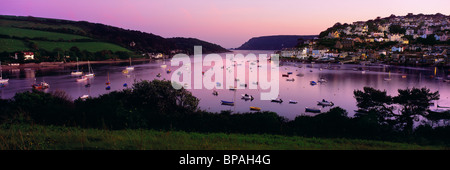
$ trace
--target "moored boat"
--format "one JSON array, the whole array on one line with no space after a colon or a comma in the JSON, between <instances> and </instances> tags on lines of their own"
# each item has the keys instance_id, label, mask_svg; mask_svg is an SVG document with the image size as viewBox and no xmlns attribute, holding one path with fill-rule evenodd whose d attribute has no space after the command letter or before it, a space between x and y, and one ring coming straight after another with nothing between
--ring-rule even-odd
<instances>
[{"instance_id":1,"label":"moored boat","mask_svg":"<svg viewBox=\"0 0 450 170\"><path fill-rule=\"evenodd\" d=\"M317 82L313 81L310 81L310 84L313 85L317 85Z\"/></svg>"},{"instance_id":2,"label":"moored boat","mask_svg":"<svg viewBox=\"0 0 450 170\"><path fill-rule=\"evenodd\" d=\"M79 98L84 100L90 97L88 96L90 95L83 95L80 97Z\"/></svg>"},{"instance_id":3,"label":"moored boat","mask_svg":"<svg viewBox=\"0 0 450 170\"><path fill-rule=\"evenodd\" d=\"M242 94L242 98L241 99L248 100L252 100L255 98L253 96L246 94Z\"/></svg>"},{"instance_id":4,"label":"moored boat","mask_svg":"<svg viewBox=\"0 0 450 170\"><path fill-rule=\"evenodd\" d=\"M294 100L289 100L289 104L297 104L298 102Z\"/></svg>"},{"instance_id":5,"label":"moored boat","mask_svg":"<svg viewBox=\"0 0 450 170\"><path fill-rule=\"evenodd\" d=\"M332 102L330 102L323 99L322 101L318 101L318 105L327 106L332 106L335 104Z\"/></svg>"},{"instance_id":6,"label":"moored boat","mask_svg":"<svg viewBox=\"0 0 450 170\"><path fill-rule=\"evenodd\" d=\"M221 104L224 105L234 105L234 102L233 101L229 101L221 100Z\"/></svg>"},{"instance_id":7,"label":"moored boat","mask_svg":"<svg viewBox=\"0 0 450 170\"><path fill-rule=\"evenodd\" d=\"M305 107L305 110L306 112L319 113L321 112L321 110L317 108L313 108Z\"/></svg>"},{"instance_id":8,"label":"moored boat","mask_svg":"<svg viewBox=\"0 0 450 170\"><path fill-rule=\"evenodd\" d=\"M49 84L43 81L44 82L38 83L36 83L32 85L32 88L37 89L45 89L49 88Z\"/></svg>"},{"instance_id":9,"label":"moored boat","mask_svg":"<svg viewBox=\"0 0 450 170\"><path fill-rule=\"evenodd\" d=\"M272 99L271 102L282 103L284 101L282 99L278 98L274 99Z\"/></svg>"},{"instance_id":10,"label":"moored boat","mask_svg":"<svg viewBox=\"0 0 450 170\"><path fill-rule=\"evenodd\" d=\"M250 106L250 110L260 111L262 109L260 107L256 107Z\"/></svg>"}]
</instances>

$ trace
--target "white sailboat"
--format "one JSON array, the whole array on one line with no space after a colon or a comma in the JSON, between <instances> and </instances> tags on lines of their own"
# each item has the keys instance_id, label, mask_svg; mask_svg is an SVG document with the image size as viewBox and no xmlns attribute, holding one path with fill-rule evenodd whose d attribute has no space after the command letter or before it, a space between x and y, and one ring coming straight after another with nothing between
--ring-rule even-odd
<instances>
[{"instance_id":1,"label":"white sailboat","mask_svg":"<svg viewBox=\"0 0 450 170\"><path fill-rule=\"evenodd\" d=\"M85 76L89 78L90 77L94 77L95 75L90 65L89 59L88 61L88 67L89 73L85 75Z\"/></svg>"},{"instance_id":2,"label":"white sailboat","mask_svg":"<svg viewBox=\"0 0 450 170\"><path fill-rule=\"evenodd\" d=\"M71 75L79 76L77 75L81 75L84 73L81 71L79 71L78 58L77 56L76 60L77 58L77 71L73 71L72 70Z\"/></svg>"},{"instance_id":3,"label":"white sailboat","mask_svg":"<svg viewBox=\"0 0 450 170\"><path fill-rule=\"evenodd\" d=\"M1 62L0 60L0 82L1 84L8 83L9 79L3 79L2 75L2 71Z\"/></svg>"},{"instance_id":4,"label":"white sailboat","mask_svg":"<svg viewBox=\"0 0 450 170\"><path fill-rule=\"evenodd\" d=\"M128 66L127 65L126 70L134 70L134 68L131 64L131 57L129 58L130 66Z\"/></svg>"}]
</instances>

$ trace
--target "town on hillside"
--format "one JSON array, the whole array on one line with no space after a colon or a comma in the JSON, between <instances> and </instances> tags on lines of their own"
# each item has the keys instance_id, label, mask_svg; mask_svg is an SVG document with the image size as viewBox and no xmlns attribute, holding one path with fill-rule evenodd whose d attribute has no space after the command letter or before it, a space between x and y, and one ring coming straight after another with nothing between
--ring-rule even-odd
<instances>
[{"instance_id":1,"label":"town on hillside","mask_svg":"<svg viewBox=\"0 0 450 170\"><path fill-rule=\"evenodd\" d=\"M405 16L398 16L392 15L385 18L378 17L373 20L352 22L352 24L346 24L337 23L332 27L320 33L319 37L312 40L307 40L299 39L296 47L283 49L277 52L282 58L296 58L304 61L327 62L354 63L375 63L397 65L424 66L450 66L449 58L450 50L450 16L440 14L428 15L419 14L417 15L410 13Z\"/></svg>"}]
</instances>

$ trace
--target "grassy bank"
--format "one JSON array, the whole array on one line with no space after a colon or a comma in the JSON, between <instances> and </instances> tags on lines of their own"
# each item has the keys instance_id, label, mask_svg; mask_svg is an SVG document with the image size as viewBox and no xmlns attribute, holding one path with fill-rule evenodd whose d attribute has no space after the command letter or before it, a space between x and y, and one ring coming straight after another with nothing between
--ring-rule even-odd
<instances>
[{"instance_id":1,"label":"grassy bank","mask_svg":"<svg viewBox=\"0 0 450 170\"><path fill-rule=\"evenodd\" d=\"M376 141L349 139L330 139L295 137L272 135L259 135L253 134L249 135L237 134L211 133L198 133L175 131L135 130L110 130L84 129L69 127L20 124L11 125L7 124L3 124L0 128L0 150L92 150L100 150L104 149L113 150L218 150L261 150L265 149L272 150L321 150L325 149L340 150L418 150L449 149L438 146L422 146L411 144Z\"/></svg>"}]
</instances>

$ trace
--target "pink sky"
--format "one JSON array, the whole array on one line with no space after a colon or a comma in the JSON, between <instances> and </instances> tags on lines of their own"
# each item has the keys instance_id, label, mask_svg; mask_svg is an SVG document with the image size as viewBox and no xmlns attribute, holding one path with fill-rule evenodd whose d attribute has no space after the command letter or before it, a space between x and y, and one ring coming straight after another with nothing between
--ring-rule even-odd
<instances>
[{"instance_id":1,"label":"pink sky","mask_svg":"<svg viewBox=\"0 0 450 170\"><path fill-rule=\"evenodd\" d=\"M85 0L1 0L0 5L0 15L7 15L30 16L93 22L156 34L165 37L192 37L218 44L226 48L238 47L252 37L270 35L316 35L337 22L348 23L376 18L377 16L386 17L392 14L401 16L409 13L420 14L418 13L429 14L441 13L446 15L450 15L450 0L379 0L375 1L357 0L311 0L307 1L295 0L197 0L190 1L186 0Z\"/></svg>"}]
</instances>

